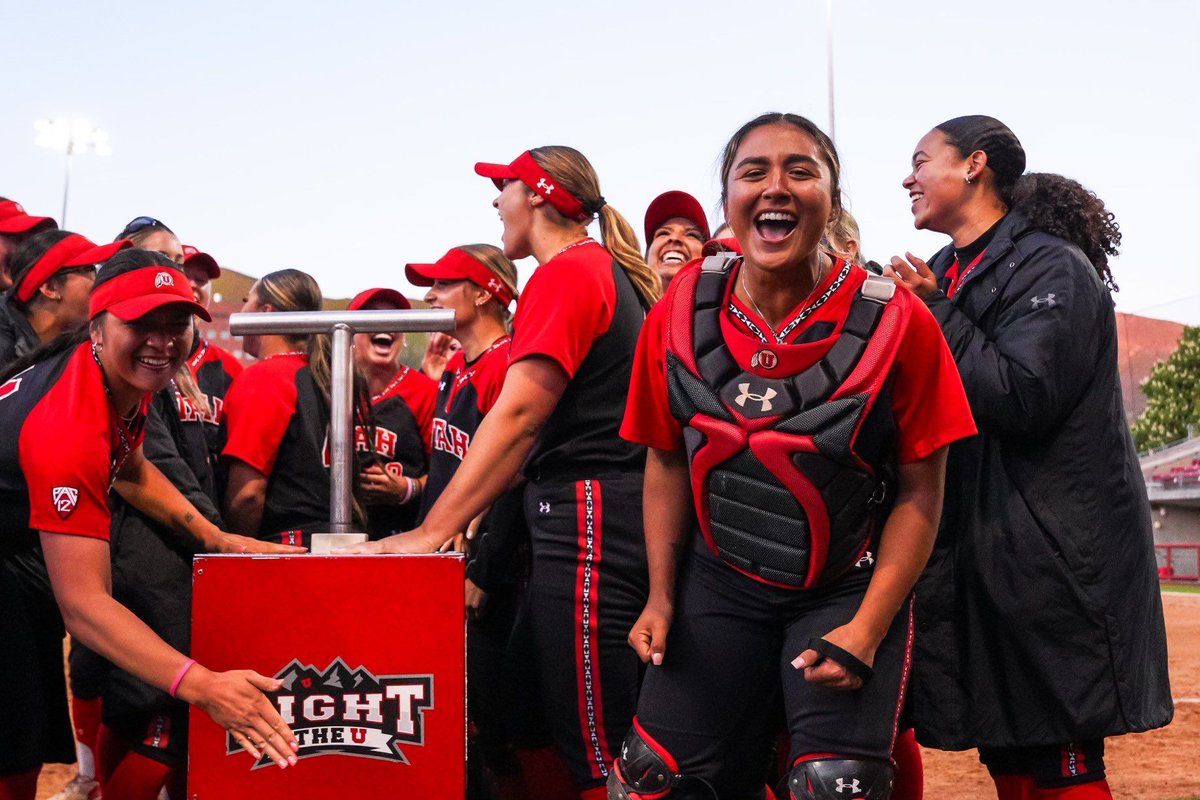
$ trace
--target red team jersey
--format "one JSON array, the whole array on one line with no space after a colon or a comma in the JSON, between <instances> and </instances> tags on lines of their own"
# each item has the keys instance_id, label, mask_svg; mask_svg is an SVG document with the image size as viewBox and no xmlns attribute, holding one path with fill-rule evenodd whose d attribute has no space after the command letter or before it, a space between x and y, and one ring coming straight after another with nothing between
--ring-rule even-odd
<instances>
[{"instance_id":1,"label":"red team jersey","mask_svg":"<svg viewBox=\"0 0 1200 800\"><path fill-rule=\"evenodd\" d=\"M910 321L893 368L891 391L892 412L898 428L896 447L897 461L903 465L925 458L949 443L977 433L955 363L936 321L922 302L912 302ZM741 303L733 294L741 264L733 266L720 321L726 343L739 366L751 374L766 378L799 373L825 356L837 340L854 296L867 278L865 269L838 260L813 293L792 312L777 338L758 314ZM658 303L648 316L639 341L629 392L629 402L621 433L627 440L664 450L677 450L683 447L682 427L670 411L667 388L665 327L668 303ZM766 350L776 357L770 370L756 365L755 356ZM684 269L699 269L699 261Z\"/></svg>"},{"instance_id":2,"label":"red team jersey","mask_svg":"<svg viewBox=\"0 0 1200 800\"><path fill-rule=\"evenodd\" d=\"M198 410L181 394L176 391L176 399L179 406L180 418L182 422L204 421L206 428L217 429L222 419L225 397L234 380L243 372L244 366L226 350L201 339L186 363L209 404L210 413L206 416Z\"/></svg>"},{"instance_id":3,"label":"red team jersey","mask_svg":"<svg viewBox=\"0 0 1200 800\"><path fill-rule=\"evenodd\" d=\"M498 398L503 385L507 368L510 337L503 335L469 365L460 349L447 364L438 387L432 437L432 450L428 477L422 501L421 519L427 513L447 486L464 457L479 426Z\"/></svg>"},{"instance_id":4,"label":"red team jersey","mask_svg":"<svg viewBox=\"0 0 1200 800\"><path fill-rule=\"evenodd\" d=\"M509 364L536 356L552 359L571 379L547 422L523 470L531 480L565 480L612 471L641 470L645 451L621 440L618 434L626 403L625 390L633 357L628 348L636 339L645 314L638 294L608 251L588 238L567 247L535 271L522 294L514 320Z\"/></svg>"},{"instance_id":5,"label":"red team jersey","mask_svg":"<svg viewBox=\"0 0 1200 800\"><path fill-rule=\"evenodd\" d=\"M29 368L0 386L0 495L7 540L19 537L18 531L44 531L109 539L111 516L108 500L110 485L127 456L141 445L149 396L143 400L132 422L122 421L108 399L101 372L88 341L74 349Z\"/></svg>"},{"instance_id":6,"label":"red team jersey","mask_svg":"<svg viewBox=\"0 0 1200 800\"><path fill-rule=\"evenodd\" d=\"M375 441L372 448L360 426L356 433L357 448L363 452L373 449L387 471L396 476L420 477L428 473L432 430L437 394L437 384L419 371L403 365L385 389L371 399L375 426ZM368 506L369 524L372 534L383 535L410 529L415 526L419 504L411 501L408 505L384 505Z\"/></svg>"}]
</instances>

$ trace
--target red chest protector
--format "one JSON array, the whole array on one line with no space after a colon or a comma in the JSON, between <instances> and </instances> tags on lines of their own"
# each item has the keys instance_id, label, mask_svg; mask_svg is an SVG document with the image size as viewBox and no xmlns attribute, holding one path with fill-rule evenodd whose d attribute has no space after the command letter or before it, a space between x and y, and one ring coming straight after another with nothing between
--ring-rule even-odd
<instances>
[{"instance_id":1,"label":"red chest protector","mask_svg":"<svg viewBox=\"0 0 1200 800\"><path fill-rule=\"evenodd\" d=\"M683 424L699 527L713 553L740 572L772 585L807 589L833 582L866 556L890 507L894 478L895 427L887 381L908 319L908 305L895 295L892 281L870 275L856 295L837 341L821 360L796 374L763 379L738 365L722 336L720 321L733 255L706 258L701 269L679 274L673 283L667 325L667 372L671 412Z\"/></svg>"}]
</instances>

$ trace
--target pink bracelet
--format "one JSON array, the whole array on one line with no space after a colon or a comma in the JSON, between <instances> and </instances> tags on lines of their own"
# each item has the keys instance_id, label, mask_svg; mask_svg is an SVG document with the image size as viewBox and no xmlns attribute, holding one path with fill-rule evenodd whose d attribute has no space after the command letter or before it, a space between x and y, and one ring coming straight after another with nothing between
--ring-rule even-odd
<instances>
[{"instance_id":1,"label":"pink bracelet","mask_svg":"<svg viewBox=\"0 0 1200 800\"><path fill-rule=\"evenodd\" d=\"M192 666L197 662L193 659L189 658L180 669L176 675L170 687L169 692L170 696L174 698L181 682L186 674Z\"/></svg>"},{"instance_id":2,"label":"pink bracelet","mask_svg":"<svg viewBox=\"0 0 1200 800\"><path fill-rule=\"evenodd\" d=\"M400 502L401 505L407 504L413 498L415 483L412 478L405 476L403 477L406 482L406 491Z\"/></svg>"}]
</instances>

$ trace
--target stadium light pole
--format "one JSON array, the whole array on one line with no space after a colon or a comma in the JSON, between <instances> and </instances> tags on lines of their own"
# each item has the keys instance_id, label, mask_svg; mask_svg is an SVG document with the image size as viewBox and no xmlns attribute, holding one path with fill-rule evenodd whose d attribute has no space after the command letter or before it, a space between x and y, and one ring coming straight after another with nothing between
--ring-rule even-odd
<instances>
[{"instance_id":1,"label":"stadium light pole","mask_svg":"<svg viewBox=\"0 0 1200 800\"><path fill-rule=\"evenodd\" d=\"M826 43L827 57L828 93L829 136L832 141L836 142L835 127L834 84L833 28L833 0L826 0Z\"/></svg>"},{"instance_id":2,"label":"stadium light pole","mask_svg":"<svg viewBox=\"0 0 1200 800\"><path fill-rule=\"evenodd\" d=\"M71 160L73 155L86 153L90 151L99 156L111 155L110 137L107 132L82 119L69 120L57 118L37 120L34 124L34 128L38 135L35 139L35 145L66 154L66 159L60 227L66 228L70 179Z\"/></svg>"}]
</instances>

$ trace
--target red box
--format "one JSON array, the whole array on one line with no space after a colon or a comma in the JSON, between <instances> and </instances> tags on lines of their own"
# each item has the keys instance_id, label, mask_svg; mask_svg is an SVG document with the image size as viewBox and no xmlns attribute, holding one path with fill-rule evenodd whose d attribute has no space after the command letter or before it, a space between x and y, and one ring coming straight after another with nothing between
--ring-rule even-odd
<instances>
[{"instance_id":1,"label":"red box","mask_svg":"<svg viewBox=\"0 0 1200 800\"><path fill-rule=\"evenodd\" d=\"M272 698L301 742L298 765L284 770L246 754L205 714L194 708L190 717L189 800L326 800L330 798L461 798L465 795L466 685L465 661L464 564L461 554L404 556L198 556L194 562L192 655L212 670L251 669L287 682Z\"/></svg>"}]
</instances>

